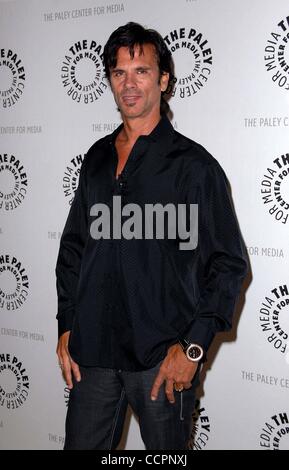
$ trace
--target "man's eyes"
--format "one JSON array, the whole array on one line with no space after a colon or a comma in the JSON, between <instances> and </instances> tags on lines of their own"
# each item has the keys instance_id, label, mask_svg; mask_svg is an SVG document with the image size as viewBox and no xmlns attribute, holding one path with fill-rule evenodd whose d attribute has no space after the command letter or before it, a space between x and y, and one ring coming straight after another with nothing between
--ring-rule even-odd
<instances>
[{"instance_id":1,"label":"man's eyes","mask_svg":"<svg viewBox=\"0 0 289 470\"><path fill-rule=\"evenodd\" d=\"M124 71L120 70L116 70L112 72L112 75L115 77L120 77L124 75L125 73ZM140 75L148 73L148 69L144 68L140 68L136 70L136 72L139 76Z\"/></svg>"}]
</instances>

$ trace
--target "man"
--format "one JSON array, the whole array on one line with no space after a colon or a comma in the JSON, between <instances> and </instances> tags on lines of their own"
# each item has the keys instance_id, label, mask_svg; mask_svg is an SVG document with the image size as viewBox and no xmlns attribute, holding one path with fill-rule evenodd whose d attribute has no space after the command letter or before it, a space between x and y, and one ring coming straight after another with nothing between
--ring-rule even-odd
<instances>
[{"instance_id":1,"label":"man","mask_svg":"<svg viewBox=\"0 0 289 470\"><path fill-rule=\"evenodd\" d=\"M216 332L229 329L237 296L247 268L245 251L233 210L224 173L217 161L202 147L174 130L166 116L163 95L172 76L171 55L160 35L135 23L128 23L112 33L104 49L104 64L114 97L124 123L111 134L97 141L89 150L82 166L78 189L63 232L56 269L59 304L58 316L59 328L58 357L68 386L71 390L66 423L65 449L115 449L119 443L128 402L139 419L141 435L147 449L185 449L190 437L195 393L200 368ZM134 206L146 210L151 204L198 207L198 217L191 221L197 228L197 241L191 249L180 249L180 233L173 239L168 228L163 237L140 236L151 227L141 225L142 217L134 219L135 225L127 217ZM141 226L141 233L133 226L132 237L116 228L116 222ZM121 197L121 206L116 206L116 196Z\"/></svg>"}]
</instances>

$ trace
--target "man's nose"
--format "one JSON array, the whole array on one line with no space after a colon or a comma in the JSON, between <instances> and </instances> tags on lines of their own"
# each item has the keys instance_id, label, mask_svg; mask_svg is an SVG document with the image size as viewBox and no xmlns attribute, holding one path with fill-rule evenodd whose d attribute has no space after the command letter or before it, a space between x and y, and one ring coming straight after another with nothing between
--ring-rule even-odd
<instances>
[{"instance_id":1,"label":"man's nose","mask_svg":"<svg viewBox=\"0 0 289 470\"><path fill-rule=\"evenodd\" d=\"M136 81L135 76L132 72L128 72L125 74L124 81L124 86L127 88L131 88L135 86L136 85Z\"/></svg>"}]
</instances>

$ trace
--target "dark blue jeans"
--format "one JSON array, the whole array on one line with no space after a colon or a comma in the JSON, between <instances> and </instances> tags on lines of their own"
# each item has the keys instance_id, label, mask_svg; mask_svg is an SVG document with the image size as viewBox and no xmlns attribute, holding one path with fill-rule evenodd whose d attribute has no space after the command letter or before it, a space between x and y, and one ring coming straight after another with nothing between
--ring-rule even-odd
<instances>
[{"instance_id":1,"label":"dark blue jeans","mask_svg":"<svg viewBox=\"0 0 289 470\"><path fill-rule=\"evenodd\" d=\"M159 369L159 364L151 369L139 372L121 371L96 367L80 367L82 379L78 384L74 379L74 386L70 393L66 424L66 436L64 450L71 450L91 449L98 450L112 450L116 448L121 438L127 407L129 403L139 420L140 430L142 438L147 449L167 450L172 449L185 449L191 433L195 396L195 389L199 382L197 372L190 389L175 393L175 403L171 404L166 397L164 383L161 387L157 401L151 401L150 392L154 381Z\"/></svg>"}]
</instances>

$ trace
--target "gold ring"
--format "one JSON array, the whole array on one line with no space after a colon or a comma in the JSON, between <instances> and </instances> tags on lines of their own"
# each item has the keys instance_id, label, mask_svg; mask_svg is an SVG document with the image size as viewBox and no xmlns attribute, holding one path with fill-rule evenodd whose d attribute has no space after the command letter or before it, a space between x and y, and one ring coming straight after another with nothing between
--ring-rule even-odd
<instances>
[{"instance_id":1,"label":"gold ring","mask_svg":"<svg viewBox=\"0 0 289 470\"><path fill-rule=\"evenodd\" d=\"M175 389L175 391L179 392L183 391L184 387L182 385L178 387L177 387L176 383L174 387Z\"/></svg>"}]
</instances>

